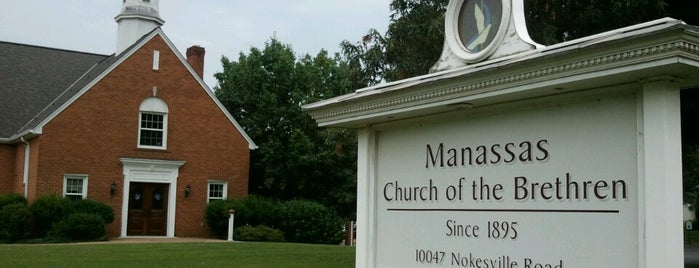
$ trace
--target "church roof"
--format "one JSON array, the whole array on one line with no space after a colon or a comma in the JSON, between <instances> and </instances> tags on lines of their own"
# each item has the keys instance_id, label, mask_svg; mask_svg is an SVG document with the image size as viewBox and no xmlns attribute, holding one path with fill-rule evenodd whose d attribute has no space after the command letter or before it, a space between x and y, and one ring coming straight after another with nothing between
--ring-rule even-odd
<instances>
[{"instance_id":1,"label":"church roof","mask_svg":"<svg viewBox=\"0 0 699 268\"><path fill-rule=\"evenodd\" d=\"M91 68L108 58L110 56L89 53L66 50L0 41L0 83L0 123L0 138L9 138L14 135L65 91L69 88Z\"/></svg>"}]
</instances>

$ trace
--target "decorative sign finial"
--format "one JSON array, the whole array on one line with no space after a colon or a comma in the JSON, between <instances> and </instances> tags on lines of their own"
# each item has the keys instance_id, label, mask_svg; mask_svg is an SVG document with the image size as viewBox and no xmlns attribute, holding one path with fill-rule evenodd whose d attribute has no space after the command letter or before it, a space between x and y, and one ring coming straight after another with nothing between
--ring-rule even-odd
<instances>
[{"instance_id":1,"label":"decorative sign finial","mask_svg":"<svg viewBox=\"0 0 699 268\"><path fill-rule=\"evenodd\" d=\"M531 40L528 35L524 18L524 12L522 0L450 0L445 18L445 39L443 53L439 60L433 67L431 72L440 71L464 66L468 64L501 57L535 49L541 46Z\"/></svg>"}]
</instances>

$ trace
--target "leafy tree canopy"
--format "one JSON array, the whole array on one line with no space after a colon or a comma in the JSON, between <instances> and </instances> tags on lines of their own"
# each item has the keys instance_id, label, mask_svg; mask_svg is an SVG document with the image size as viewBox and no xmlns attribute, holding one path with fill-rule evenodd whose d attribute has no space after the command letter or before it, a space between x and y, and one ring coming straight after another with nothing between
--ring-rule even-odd
<instances>
[{"instance_id":1,"label":"leafy tree canopy","mask_svg":"<svg viewBox=\"0 0 699 268\"><path fill-rule=\"evenodd\" d=\"M376 84L382 81L394 81L416 76L427 74L430 68L438 59L441 53L444 39L444 16L449 0L393 0L390 5L392 12L387 32L382 34L372 29L358 42L343 41L341 45L343 55L357 66L370 78L369 84ZM693 13L699 6L699 2L680 0L620 0L610 1L588 0L524 0L525 14L529 33L533 40L544 45L549 45L651 20L667 16L681 19L690 24L697 25L699 20Z\"/></svg>"},{"instance_id":2,"label":"leafy tree canopy","mask_svg":"<svg viewBox=\"0 0 699 268\"><path fill-rule=\"evenodd\" d=\"M316 124L301 108L303 104L347 93L353 89L365 86L348 64L341 60L338 54L331 58L325 50L313 57L306 55L297 59L291 47L273 38L261 49L253 48L246 54L240 53L237 62L222 57L223 71L214 75L219 82L216 95L260 148L251 152L250 181L250 193L284 199L306 199L320 202L334 209L347 218L352 218L354 213L356 176L356 137L354 131L333 129L319 129Z\"/></svg>"}]
</instances>

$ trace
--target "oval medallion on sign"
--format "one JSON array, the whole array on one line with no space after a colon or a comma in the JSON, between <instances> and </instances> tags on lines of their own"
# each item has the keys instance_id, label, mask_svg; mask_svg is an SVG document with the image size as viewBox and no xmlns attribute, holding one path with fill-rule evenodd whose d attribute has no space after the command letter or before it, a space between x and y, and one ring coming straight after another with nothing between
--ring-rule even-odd
<instances>
[{"instance_id":1,"label":"oval medallion on sign","mask_svg":"<svg viewBox=\"0 0 699 268\"><path fill-rule=\"evenodd\" d=\"M511 11L509 0L452 0L449 4L446 16L446 40L453 53L466 62L477 62L487 58L493 53L502 41L508 26Z\"/></svg>"},{"instance_id":2,"label":"oval medallion on sign","mask_svg":"<svg viewBox=\"0 0 699 268\"><path fill-rule=\"evenodd\" d=\"M473 53L481 52L492 43L499 29L502 16L502 4L501 0L465 0L460 9L458 19L458 32L461 43L465 49Z\"/></svg>"}]
</instances>

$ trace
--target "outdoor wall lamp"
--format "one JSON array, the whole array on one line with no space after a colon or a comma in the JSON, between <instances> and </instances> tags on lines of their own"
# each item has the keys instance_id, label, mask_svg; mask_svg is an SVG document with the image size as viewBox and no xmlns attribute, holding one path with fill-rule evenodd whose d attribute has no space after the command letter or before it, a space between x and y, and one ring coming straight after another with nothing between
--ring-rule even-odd
<instances>
[{"instance_id":1,"label":"outdoor wall lamp","mask_svg":"<svg viewBox=\"0 0 699 268\"><path fill-rule=\"evenodd\" d=\"M184 188L184 192L185 198L188 198L191 192L191 187L189 184Z\"/></svg>"},{"instance_id":2,"label":"outdoor wall lamp","mask_svg":"<svg viewBox=\"0 0 699 268\"><path fill-rule=\"evenodd\" d=\"M110 187L110 195L113 197L115 195L117 188L117 186L115 182L113 182Z\"/></svg>"}]
</instances>

